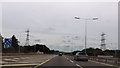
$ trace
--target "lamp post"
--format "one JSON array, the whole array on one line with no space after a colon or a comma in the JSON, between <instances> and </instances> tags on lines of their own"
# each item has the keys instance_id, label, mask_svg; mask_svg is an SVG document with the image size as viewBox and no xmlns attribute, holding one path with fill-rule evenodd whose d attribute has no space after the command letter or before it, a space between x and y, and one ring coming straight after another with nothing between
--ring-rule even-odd
<instances>
[{"instance_id":1,"label":"lamp post","mask_svg":"<svg viewBox=\"0 0 120 68\"><path fill-rule=\"evenodd\" d=\"M92 19L90 18L81 18L77 16L73 17L76 19L81 19L85 20L85 54L86 52L87 40L87 21L90 20L98 20L98 17L93 17Z\"/></svg>"}]
</instances>

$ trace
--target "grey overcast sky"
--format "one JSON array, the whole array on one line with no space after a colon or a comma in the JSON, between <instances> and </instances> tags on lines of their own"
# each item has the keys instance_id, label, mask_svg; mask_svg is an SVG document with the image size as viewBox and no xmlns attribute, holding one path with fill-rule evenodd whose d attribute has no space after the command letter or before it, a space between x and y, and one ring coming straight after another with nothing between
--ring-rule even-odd
<instances>
[{"instance_id":1,"label":"grey overcast sky","mask_svg":"<svg viewBox=\"0 0 120 68\"><path fill-rule=\"evenodd\" d=\"M25 31L26 30L29 28L30 32L30 44L40 43L45 44L52 49L68 51L75 50L80 50L84 48L84 41L85 29L84 24L85 26L85 20L81 19L80 20L76 20L75 21L74 16L78 16L81 18L88 18L92 19L93 17L97 17L99 18L98 21L93 21L91 20L87 21L88 30L87 33L87 47L96 47L100 48L100 44L101 34L103 32L107 35L105 36L106 40L106 48L111 49L117 49L118 47L118 6L117 2L43 2L35 3L33 2L29 3L25 2L19 3L15 2L17 3L3 3L2 6L2 34L3 36L8 38L12 36L12 35L16 35L19 41L20 40L22 45L26 44L25 43L26 34ZM35 40L40 40L40 42L35 42Z\"/></svg>"}]
</instances>

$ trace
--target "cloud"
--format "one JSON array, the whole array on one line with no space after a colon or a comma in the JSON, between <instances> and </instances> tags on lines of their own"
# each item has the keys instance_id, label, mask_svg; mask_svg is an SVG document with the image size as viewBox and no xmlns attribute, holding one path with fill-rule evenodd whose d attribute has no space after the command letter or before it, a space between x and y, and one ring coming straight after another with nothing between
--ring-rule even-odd
<instances>
[{"instance_id":1,"label":"cloud","mask_svg":"<svg viewBox=\"0 0 120 68\"><path fill-rule=\"evenodd\" d=\"M6 37L8 37L15 34L19 38L20 38L19 34L22 33L24 33L25 30L29 28L30 30L30 38L31 44L34 44L36 39L40 39L41 43L44 43L48 45L46 46L53 45L52 49L53 48L61 47L59 49L65 50L64 49L64 45L72 45L71 42L77 46L73 49L80 48L78 49L83 48L85 36L85 20L74 20L74 16L78 16L81 18L91 18L95 16L99 17L99 20L95 22L91 21L87 21L87 41L88 47L93 43L95 43L96 44L92 46L94 47L98 47L100 43L100 36L101 32L105 32L106 33L106 37L109 41L110 38L112 40L108 42L116 42L117 40L118 35L117 34L117 15L118 17L117 10L117 3L94 3L73 3L75 2L69 3L60 3L56 2L58 3L3 3L3 7L2 5L3 11L3 34ZM21 39L23 44L25 42L26 34L24 34ZM116 44L115 46L117 46Z\"/></svg>"}]
</instances>

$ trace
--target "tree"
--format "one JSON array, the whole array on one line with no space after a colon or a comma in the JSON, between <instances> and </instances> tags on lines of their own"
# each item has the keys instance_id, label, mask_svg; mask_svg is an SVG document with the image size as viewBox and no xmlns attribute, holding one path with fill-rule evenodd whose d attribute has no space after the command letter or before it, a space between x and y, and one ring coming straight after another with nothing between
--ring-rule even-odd
<instances>
[{"instance_id":1,"label":"tree","mask_svg":"<svg viewBox=\"0 0 120 68\"><path fill-rule=\"evenodd\" d=\"M12 37L12 43L11 48L14 49L15 52L18 52L19 48L18 42L18 38L17 40L14 34Z\"/></svg>"},{"instance_id":2,"label":"tree","mask_svg":"<svg viewBox=\"0 0 120 68\"><path fill-rule=\"evenodd\" d=\"M46 46L46 45L37 44L33 46L37 47L36 48L36 51L38 51L38 50L45 53L50 53L50 49L47 47Z\"/></svg>"},{"instance_id":3,"label":"tree","mask_svg":"<svg viewBox=\"0 0 120 68\"><path fill-rule=\"evenodd\" d=\"M91 56L103 55L103 53L101 49L97 48L96 49L92 48L87 48L86 50L88 55ZM85 49L83 49L82 52L85 52Z\"/></svg>"}]
</instances>

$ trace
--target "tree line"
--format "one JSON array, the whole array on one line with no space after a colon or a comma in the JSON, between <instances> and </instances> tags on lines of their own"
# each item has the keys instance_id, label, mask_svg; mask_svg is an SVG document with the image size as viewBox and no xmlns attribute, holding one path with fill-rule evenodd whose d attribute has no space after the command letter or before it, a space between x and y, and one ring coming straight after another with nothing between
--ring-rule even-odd
<instances>
[{"instance_id":1,"label":"tree line","mask_svg":"<svg viewBox=\"0 0 120 68\"><path fill-rule=\"evenodd\" d=\"M19 42L17 38L16 38L14 34L11 39L12 39L11 43L12 41L12 45L10 47L6 48L4 48L4 43L2 40L2 52L5 53L20 53L18 52L24 53L37 52L38 51L43 52L49 54L55 54L60 52L61 51L51 50L45 45L41 44L37 44L29 46L21 46L18 44ZM100 50L102 49L96 48L87 48L86 50L88 55L91 56L105 55L109 56L120 57L120 50L108 50L108 49L104 51ZM75 51L67 53L65 52L61 52L65 54L70 54L74 55L78 52L85 52L85 49L84 49L80 51Z\"/></svg>"},{"instance_id":2,"label":"tree line","mask_svg":"<svg viewBox=\"0 0 120 68\"><path fill-rule=\"evenodd\" d=\"M16 35L13 35L11 39L12 39L11 42L12 43L10 47L6 48L4 48L4 43L2 39L2 52L5 53L20 53L18 52L23 53L37 52L38 51L51 54L51 53L55 53L55 51L54 50L50 50L46 45L40 44L30 45L32 46L28 45L30 46L20 46L19 43L18 39L14 36Z\"/></svg>"},{"instance_id":3,"label":"tree line","mask_svg":"<svg viewBox=\"0 0 120 68\"><path fill-rule=\"evenodd\" d=\"M86 51L89 57L90 56L95 56L102 55L109 56L120 57L120 50L111 50L107 49L104 51L100 50L102 49L96 48L87 48ZM81 50L83 51L75 51L71 53L74 55L78 52L85 52L85 49Z\"/></svg>"}]
</instances>

